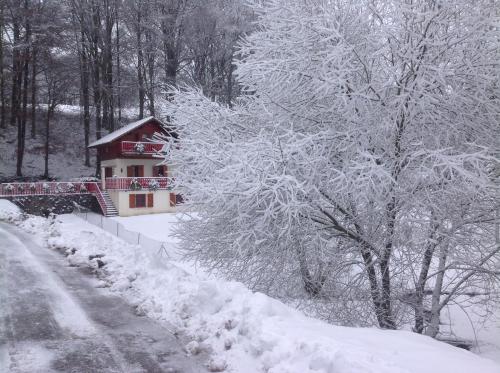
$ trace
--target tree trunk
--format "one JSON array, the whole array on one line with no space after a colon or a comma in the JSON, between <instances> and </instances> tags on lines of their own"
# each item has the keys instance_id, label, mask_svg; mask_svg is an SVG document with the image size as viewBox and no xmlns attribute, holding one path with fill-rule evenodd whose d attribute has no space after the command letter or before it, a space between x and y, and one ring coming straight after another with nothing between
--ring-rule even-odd
<instances>
[{"instance_id":1,"label":"tree trunk","mask_svg":"<svg viewBox=\"0 0 500 373\"><path fill-rule=\"evenodd\" d=\"M36 138L36 90L37 60L37 52L35 46L32 49L32 62L31 91L31 138Z\"/></svg>"},{"instance_id":2,"label":"tree trunk","mask_svg":"<svg viewBox=\"0 0 500 373\"><path fill-rule=\"evenodd\" d=\"M368 248L362 246L361 254L367 274L369 282L370 288L370 293L374 307L377 320L380 327L385 328L386 323L385 314L383 310L380 293L380 288L378 282L377 275L375 270L373 256Z\"/></svg>"},{"instance_id":3,"label":"tree trunk","mask_svg":"<svg viewBox=\"0 0 500 373\"><path fill-rule=\"evenodd\" d=\"M302 281L304 285L304 289L309 296L314 297L319 295L324 285L326 278L320 269L319 276L313 277L308 267L305 251L303 247L299 247L297 250L299 265Z\"/></svg>"},{"instance_id":4,"label":"tree trunk","mask_svg":"<svg viewBox=\"0 0 500 373\"><path fill-rule=\"evenodd\" d=\"M3 0L0 4L0 107L0 128L6 128L5 107L6 103L5 96L5 84L4 71L3 40L4 13L4 3Z\"/></svg>"},{"instance_id":5,"label":"tree trunk","mask_svg":"<svg viewBox=\"0 0 500 373\"><path fill-rule=\"evenodd\" d=\"M113 96L113 74L112 63L113 59L112 52L112 34L114 21L113 18L113 12L111 8L110 1L106 0L105 3L105 34L104 43L105 57L103 61L103 66L104 68L103 73L104 75L106 100L105 101L107 116L106 128L110 131L114 131Z\"/></svg>"},{"instance_id":6,"label":"tree trunk","mask_svg":"<svg viewBox=\"0 0 500 373\"><path fill-rule=\"evenodd\" d=\"M415 289L415 299L413 304L415 312L415 320L414 331L419 334L423 333L425 327L424 306L424 298L425 286L427 282L430 266L437 246L440 240L436 241L436 236L438 225L435 219L434 213L432 211L431 215L430 228L430 232L427 246L426 246L423 257L419 277Z\"/></svg>"},{"instance_id":7,"label":"tree trunk","mask_svg":"<svg viewBox=\"0 0 500 373\"><path fill-rule=\"evenodd\" d=\"M13 41L12 64L12 79L11 102L10 125L15 127L16 123L16 119L18 118L19 100L19 94L21 83L22 75L21 77L20 56L19 47L20 31L20 27L16 15L14 15L13 20Z\"/></svg>"},{"instance_id":8,"label":"tree trunk","mask_svg":"<svg viewBox=\"0 0 500 373\"><path fill-rule=\"evenodd\" d=\"M117 79L116 92L118 111L118 120L120 123L122 118L121 107L121 80L120 57L120 44L119 21L119 9L117 0L115 0L116 30L116 65Z\"/></svg>"},{"instance_id":9,"label":"tree trunk","mask_svg":"<svg viewBox=\"0 0 500 373\"><path fill-rule=\"evenodd\" d=\"M155 113L155 73L154 66L155 60L154 51L154 47L152 44L152 37L147 38L148 42L148 51L146 60L147 70L147 78L148 82L147 87L148 106L149 114L154 117Z\"/></svg>"},{"instance_id":10,"label":"tree trunk","mask_svg":"<svg viewBox=\"0 0 500 373\"><path fill-rule=\"evenodd\" d=\"M30 19L28 15L28 0L25 0L24 6L25 16L25 41L24 39L25 46L23 56L23 85L22 108L22 117L21 121L22 137L22 142L23 156L24 156L25 141L26 135L27 111L28 96L29 76L30 49L31 35L31 30ZM21 168L22 166L22 161L23 157L21 159Z\"/></svg>"},{"instance_id":11,"label":"tree trunk","mask_svg":"<svg viewBox=\"0 0 500 373\"><path fill-rule=\"evenodd\" d=\"M137 51L138 49L137 58L138 58L137 63L138 84L139 88L139 119L142 119L144 116L144 110L145 94L143 74L143 65L144 63L142 45L142 28L141 11L142 10L138 9L137 14Z\"/></svg>"},{"instance_id":12,"label":"tree trunk","mask_svg":"<svg viewBox=\"0 0 500 373\"><path fill-rule=\"evenodd\" d=\"M441 309L440 302L445 272L448 250L448 245L446 244L441 247L439 258L438 269L439 273L437 274L436 281L433 291L431 305L431 319L425 334L434 338L436 337L439 331L440 317L440 313Z\"/></svg>"},{"instance_id":13,"label":"tree trunk","mask_svg":"<svg viewBox=\"0 0 500 373\"><path fill-rule=\"evenodd\" d=\"M93 92L95 112L96 134L96 139L101 139L102 121L101 115L102 105L102 86L100 70L101 66L100 43L100 26L101 22L99 5L94 3L93 2L92 13L92 54L93 62L92 60L93 74ZM100 161L98 153L96 156L96 171L95 173L96 177L100 177Z\"/></svg>"},{"instance_id":14,"label":"tree trunk","mask_svg":"<svg viewBox=\"0 0 500 373\"><path fill-rule=\"evenodd\" d=\"M83 31L81 31L81 66L80 70L81 76L81 87L83 110L84 141L85 145L85 166L90 167L90 151L88 147L90 138L90 100L89 83L90 79L89 62L87 56L87 50L85 41L85 37Z\"/></svg>"},{"instance_id":15,"label":"tree trunk","mask_svg":"<svg viewBox=\"0 0 500 373\"><path fill-rule=\"evenodd\" d=\"M44 148L45 152L44 167L44 178L47 179L49 178L49 146L50 130L49 132L50 126L50 122L52 114L52 106L50 102L47 111L45 123L45 144Z\"/></svg>"},{"instance_id":16,"label":"tree trunk","mask_svg":"<svg viewBox=\"0 0 500 373\"><path fill-rule=\"evenodd\" d=\"M23 61L22 60L23 70L21 74L23 82L22 93L22 113L17 112L22 116L18 116L17 146L16 176L22 176L22 168L24 155L26 131L27 107L28 88L29 60L29 46L31 34L29 19L27 15L28 11L28 0L25 0L24 4L25 20L25 47L22 55ZM19 68L21 67L21 62ZM19 89L21 88L19 84Z\"/></svg>"}]
</instances>

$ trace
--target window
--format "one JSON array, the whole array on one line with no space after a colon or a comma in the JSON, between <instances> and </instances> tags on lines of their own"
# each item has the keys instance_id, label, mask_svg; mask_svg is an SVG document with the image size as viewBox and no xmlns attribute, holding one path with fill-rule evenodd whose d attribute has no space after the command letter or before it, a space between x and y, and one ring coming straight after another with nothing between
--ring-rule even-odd
<instances>
[{"instance_id":1,"label":"window","mask_svg":"<svg viewBox=\"0 0 500 373\"><path fill-rule=\"evenodd\" d=\"M149 207L147 208L153 207L153 193L150 193L146 194L130 194L129 197L129 207L132 208L142 208Z\"/></svg>"},{"instance_id":2,"label":"window","mask_svg":"<svg viewBox=\"0 0 500 373\"><path fill-rule=\"evenodd\" d=\"M135 197L135 207L137 208L146 207L146 195L144 194L136 194Z\"/></svg>"},{"instance_id":3,"label":"window","mask_svg":"<svg viewBox=\"0 0 500 373\"><path fill-rule=\"evenodd\" d=\"M162 177L167 176L167 166L153 166L153 177L157 177L161 176Z\"/></svg>"},{"instance_id":4,"label":"window","mask_svg":"<svg viewBox=\"0 0 500 373\"><path fill-rule=\"evenodd\" d=\"M128 166L127 169L127 177L144 177L144 166L142 165L134 165L132 166Z\"/></svg>"}]
</instances>

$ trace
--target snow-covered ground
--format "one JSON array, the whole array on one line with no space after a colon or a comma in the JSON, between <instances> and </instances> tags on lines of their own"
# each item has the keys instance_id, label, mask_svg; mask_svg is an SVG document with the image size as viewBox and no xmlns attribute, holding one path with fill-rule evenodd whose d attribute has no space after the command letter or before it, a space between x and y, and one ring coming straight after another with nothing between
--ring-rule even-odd
<instances>
[{"instance_id":1,"label":"snow-covered ground","mask_svg":"<svg viewBox=\"0 0 500 373\"><path fill-rule=\"evenodd\" d=\"M376 329L338 327L307 317L288 306L263 294L251 292L241 283L202 278L140 247L128 244L73 215L61 215L56 228L59 233L46 238L48 246L67 252L69 261L75 264L97 266L97 259L88 260L91 255L105 255L100 259L106 264L99 272L103 281L114 291L122 295L151 317L168 322L193 339L185 347L193 355L205 350L213 356L209 366L210 371L288 373L414 372L500 372L500 365L471 353L410 332L398 331L383 331ZM150 235L158 238L171 228L172 221L166 221L159 215L144 217L118 219L129 228L141 229L144 234L155 225L151 220L156 220L163 228ZM41 236L45 236L47 222L40 218L30 218L18 224L26 230ZM4 212L11 208L2 201L0 217L17 219L16 212Z\"/></svg>"}]
</instances>

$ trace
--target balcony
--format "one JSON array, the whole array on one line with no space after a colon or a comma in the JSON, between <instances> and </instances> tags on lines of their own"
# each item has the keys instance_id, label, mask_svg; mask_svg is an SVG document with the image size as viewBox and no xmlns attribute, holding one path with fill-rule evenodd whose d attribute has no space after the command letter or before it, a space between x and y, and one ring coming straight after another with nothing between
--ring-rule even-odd
<instances>
[{"instance_id":1,"label":"balcony","mask_svg":"<svg viewBox=\"0 0 500 373\"><path fill-rule=\"evenodd\" d=\"M170 183L171 185L172 178L166 177L112 177L105 179L105 189L116 190L141 191L140 190L148 191L161 190L167 190L171 188Z\"/></svg>"},{"instance_id":2,"label":"balcony","mask_svg":"<svg viewBox=\"0 0 500 373\"><path fill-rule=\"evenodd\" d=\"M147 142L143 142L121 141L121 153L125 155L159 155L159 153L163 147L162 143Z\"/></svg>"}]
</instances>

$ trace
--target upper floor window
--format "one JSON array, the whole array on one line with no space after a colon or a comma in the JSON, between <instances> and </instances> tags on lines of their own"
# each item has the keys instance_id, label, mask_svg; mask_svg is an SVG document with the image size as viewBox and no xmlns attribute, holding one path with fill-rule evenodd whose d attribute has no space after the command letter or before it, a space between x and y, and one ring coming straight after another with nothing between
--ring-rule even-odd
<instances>
[{"instance_id":1,"label":"upper floor window","mask_svg":"<svg viewBox=\"0 0 500 373\"><path fill-rule=\"evenodd\" d=\"M144 166L142 165L134 165L130 166L127 166L127 177L144 177Z\"/></svg>"}]
</instances>

